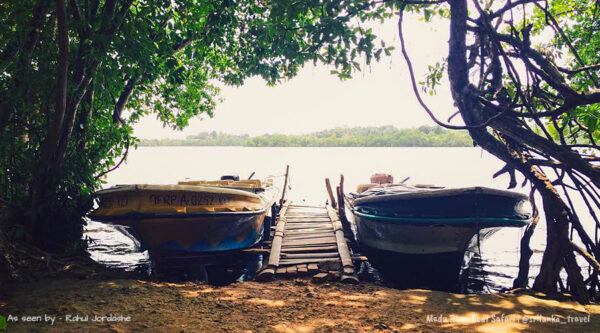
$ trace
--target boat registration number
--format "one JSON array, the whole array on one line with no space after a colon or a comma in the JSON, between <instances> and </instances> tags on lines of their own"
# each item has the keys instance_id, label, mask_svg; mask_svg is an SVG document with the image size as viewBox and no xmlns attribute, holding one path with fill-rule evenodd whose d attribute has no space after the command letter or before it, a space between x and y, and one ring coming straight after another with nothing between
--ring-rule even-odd
<instances>
[{"instance_id":1,"label":"boat registration number","mask_svg":"<svg viewBox=\"0 0 600 333\"><path fill-rule=\"evenodd\" d=\"M148 204L154 206L195 206L218 205L224 205L228 204L232 201L232 197L221 195L187 194L166 193L168 194L151 194L146 196L142 199ZM100 206L106 208L127 207L132 201L128 195L113 195L100 198Z\"/></svg>"}]
</instances>

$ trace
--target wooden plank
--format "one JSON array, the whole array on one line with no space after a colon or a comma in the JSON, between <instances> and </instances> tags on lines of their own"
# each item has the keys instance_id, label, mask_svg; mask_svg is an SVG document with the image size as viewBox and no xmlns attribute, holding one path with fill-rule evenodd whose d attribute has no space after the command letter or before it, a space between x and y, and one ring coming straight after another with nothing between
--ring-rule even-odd
<instances>
[{"instance_id":1,"label":"wooden plank","mask_svg":"<svg viewBox=\"0 0 600 333\"><path fill-rule=\"evenodd\" d=\"M321 283L326 281L327 280L329 275L326 273L316 273L312 278L313 282L317 283Z\"/></svg>"},{"instance_id":2,"label":"wooden plank","mask_svg":"<svg viewBox=\"0 0 600 333\"><path fill-rule=\"evenodd\" d=\"M322 221L314 222L316 221L310 222L312 221L296 222L290 222L289 225L291 227L301 227L320 226L331 226L331 221L327 220L329 221ZM287 223L287 218L286 221Z\"/></svg>"},{"instance_id":3,"label":"wooden plank","mask_svg":"<svg viewBox=\"0 0 600 333\"><path fill-rule=\"evenodd\" d=\"M329 218L313 218L315 217L303 219L294 218L290 218L286 216L286 222L297 224L295 223L322 223L331 222Z\"/></svg>"},{"instance_id":4,"label":"wooden plank","mask_svg":"<svg viewBox=\"0 0 600 333\"><path fill-rule=\"evenodd\" d=\"M331 226L331 222L320 224L315 223L303 224L289 224L286 229L290 230L305 229L320 229L333 230L333 227Z\"/></svg>"},{"instance_id":5,"label":"wooden plank","mask_svg":"<svg viewBox=\"0 0 600 333\"><path fill-rule=\"evenodd\" d=\"M294 214L290 215L291 214L286 214L286 218L293 220L300 219L298 220L307 219L329 219L329 215L325 214L301 214L303 215L298 214Z\"/></svg>"},{"instance_id":6,"label":"wooden plank","mask_svg":"<svg viewBox=\"0 0 600 333\"><path fill-rule=\"evenodd\" d=\"M337 245L335 244L326 244L316 243L314 244L288 244L284 246L282 246L282 251L292 249L294 249L306 247L312 247L317 248L326 247L335 246L337 250Z\"/></svg>"},{"instance_id":7,"label":"wooden plank","mask_svg":"<svg viewBox=\"0 0 600 333\"><path fill-rule=\"evenodd\" d=\"M297 270L299 274L306 274L308 273L308 269L307 264L297 265Z\"/></svg>"},{"instance_id":8,"label":"wooden plank","mask_svg":"<svg viewBox=\"0 0 600 333\"><path fill-rule=\"evenodd\" d=\"M283 237L283 244L290 243L306 242L311 243L317 243L321 242L328 243L332 242L335 243L337 238L333 235L329 235L327 236L317 237L313 237L298 239L293 238L295 237L286 238L288 237Z\"/></svg>"},{"instance_id":9,"label":"wooden plank","mask_svg":"<svg viewBox=\"0 0 600 333\"><path fill-rule=\"evenodd\" d=\"M333 227L328 227L322 226L320 227L309 226L301 228L294 227L286 228L285 232L284 233L285 235L292 234L316 233L328 233L332 235L333 235L335 230L334 231Z\"/></svg>"},{"instance_id":10,"label":"wooden plank","mask_svg":"<svg viewBox=\"0 0 600 333\"><path fill-rule=\"evenodd\" d=\"M335 245L333 246L323 246L303 247L294 247L282 248L281 253L288 253L303 252L307 252L326 251L337 250L337 246Z\"/></svg>"},{"instance_id":11,"label":"wooden plank","mask_svg":"<svg viewBox=\"0 0 600 333\"><path fill-rule=\"evenodd\" d=\"M286 230L284 233L284 237L302 235L316 235L323 234L334 235L333 231L332 229L328 230L324 229L319 229L315 230L311 229L305 229L304 233L300 230Z\"/></svg>"},{"instance_id":12,"label":"wooden plank","mask_svg":"<svg viewBox=\"0 0 600 333\"><path fill-rule=\"evenodd\" d=\"M308 240L304 240L300 241L291 241L283 243L283 246L311 246L309 245L321 246L336 245L335 241Z\"/></svg>"},{"instance_id":13,"label":"wooden plank","mask_svg":"<svg viewBox=\"0 0 600 333\"><path fill-rule=\"evenodd\" d=\"M310 273L311 272L315 272L319 271L319 268L317 264L315 263L310 263L312 264L308 264L307 267Z\"/></svg>"},{"instance_id":14,"label":"wooden plank","mask_svg":"<svg viewBox=\"0 0 600 333\"><path fill-rule=\"evenodd\" d=\"M285 275L287 271L286 267L278 267L276 270L276 274L279 275Z\"/></svg>"},{"instance_id":15,"label":"wooden plank","mask_svg":"<svg viewBox=\"0 0 600 333\"><path fill-rule=\"evenodd\" d=\"M312 234L306 235L302 234L294 235L288 235L284 236L284 242L293 240L312 239L325 239L329 241L335 241L336 239L334 234L332 233L323 233L319 234Z\"/></svg>"},{"instance_id":16,"label":"wooden plank","mask_svg":"<svg viewBox=\"0 0 600 333\"><path fill-rule=\"evenodd\" d=\"M287 213L286 211L286 216L290 218L310 218L314 217L323 218L329 218L329 215L328 215L325 210L323 213L298 213L300 212L295 213L291 213L288 211Z\"/></svg>"},{"instance_id":17,"label":"wooden plank","mask_svg":"<svg viewBox=\"0 0 600 333\"><path fill-rule=\"evenodd\" d=\"M307 258L303 259L281 259L281 264L284 265L296 265L301 264L320 263L328 262L335 263L339 263L340 260L337 258Z\"/></svg>"},{"instance_id":18,"label":"wooden plank","mask_svg":"<svg viewBox=\"0 0 600 333\"><path fill-rule=\"evenodd\" d=\"M289 276L293 276L297 275L297 271L296 266L288 266L286 270L286 275Z\"/></svg>"},{"instance_id":19,"label":"wooden plank","mask_svg":"<svg viewBox=\"0 0 600 333\"><path fill-rule=\"evenodd\" d=\"M299 232L297 233L310 232L312 231L317 232L329 232L333 234L334 230L332 227L309 227L299 228L289 227L291 228L286 228L286 233L290 233Z\"/></svg>"},{"instance_id":20,"label":"wooden plank","mask_svg":"<svg viewBox=\"0 0 600 333\"><path fill-rule=\"evenodd\" d=\"M290 220L286 219L286 222L290 224L290 226L297 226L309 224L322 224L331 223L331 221L329 219L325 220Z\"/></svg>"},{"instance_id":21,"label":"wooden plank","mask_svg":"<svg viewBox=\"0 0 600 333\"><path fill-rule=\"evenodd\" d=\"M282 253L281 255L281 259L303 258L338 258L339 254L336 252L328 252L326 253L286 253Z\"/></svg>"}]
</instances>

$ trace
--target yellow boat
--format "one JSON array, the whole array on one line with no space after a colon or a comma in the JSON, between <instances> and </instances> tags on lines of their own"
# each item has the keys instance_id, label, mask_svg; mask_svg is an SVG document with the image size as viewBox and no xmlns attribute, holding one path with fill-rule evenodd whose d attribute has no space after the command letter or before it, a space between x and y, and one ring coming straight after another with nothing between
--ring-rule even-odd
<instances>
[{"instance_id":1,"label":"yellow boat","mask_svg":"<svg viewBox=\"0 0 600 333\"><path fill-rule=\"evenodd\" d=\"M262 239L265 217L270 214L278 191L273 185L273 181L269 178L263 182L256 180L181 181L176 185L120 185L97 192L99 206L90 216L93 220L128 226L133 229L133 234L139 239L142 246L154 254L165 253L206 253L244 249L256 244Z\"/></svg>"}]
</instances>

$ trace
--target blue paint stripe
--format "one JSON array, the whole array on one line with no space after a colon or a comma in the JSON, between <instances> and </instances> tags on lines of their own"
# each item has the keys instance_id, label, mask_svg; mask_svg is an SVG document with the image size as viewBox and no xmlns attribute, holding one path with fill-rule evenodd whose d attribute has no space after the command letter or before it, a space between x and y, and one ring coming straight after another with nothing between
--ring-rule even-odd
<instances>
[{"instance_id":1,"label":"blue paint stripe","mask_svg":"<svg viewBox=\"0 0 600 333\"><path fill-rule=\"evenodd\" d=\"M454 218L444 218L412 217L399 217L383 216L368 214L352 209L352 212L359 217L372 219L381 222L399 222L423 224L461 224L478 225L483 227L492 226L512 226L521 227L530 223L531 219L500 218L490 217L476 217Z\"/></svg>"}]
</instances>

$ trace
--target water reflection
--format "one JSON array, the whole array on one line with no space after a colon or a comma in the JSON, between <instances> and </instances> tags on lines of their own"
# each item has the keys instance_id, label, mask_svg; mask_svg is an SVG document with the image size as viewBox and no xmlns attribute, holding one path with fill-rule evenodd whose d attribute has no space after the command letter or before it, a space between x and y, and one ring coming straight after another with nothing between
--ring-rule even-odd
<instances>
[{"instance_id":1,"label":"water reflection","mask_svg":"<svg viewBox=\"0 0 600 333\"><path fill-rule=\"evenodd\" d=\"M247 253L236 251L215 256L174 256L153 258L147 251L143 251L139 243L125 227L106 224L94 221L88 221L84 236L88 241L88 251L92 259L109 267L119 268L140 273L141 276L162 281L199 281L217 285L223 285L235 282L252 280L261 266L263 255L259 253Z\"/></svg>"},{"instance_id":2,"label":"water reflection","mask_svg":"<svg viewBox=\"0 0 600 333\"><path fill-rule=\"evenodd\" d=\"M148 251L142 251L138 242L123 228L90 220L86 227L85 236L89 241L88 251L93 259L107 266L138 272L145 277L165 281L200 281L218 285L228 284L237 281L245 281L252 280L261 266L263 255L259 253L234 252L215 257L197 257L183 256L166 259L151 260ZM406 280L400 267L393 264L375 267L368 262L363 262L358 271L360 281L378 282L397 288L417 287L463 293L483 293L503 291L510 289L514 278L518 272L518 260L514 260L518 255L518 249L508 250L496 250L496 247L486 246L487 241L482 244L482 252L469 254L470 259L463 268L458 281L450 279L441 279L439 275L412 276L410 280ZM532 261L531 272L535 272L540 268L536 261Z\"/></svg>"}]
</instances>

